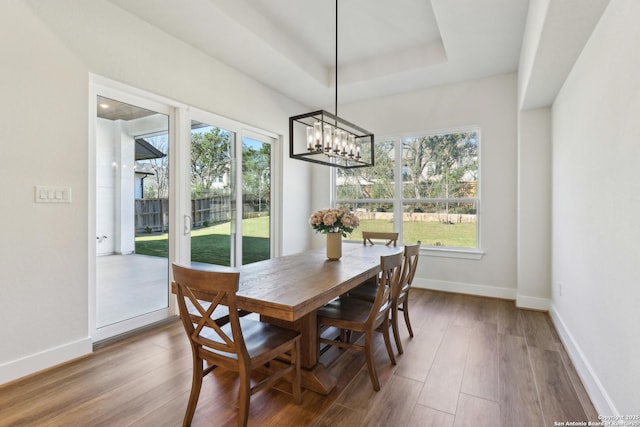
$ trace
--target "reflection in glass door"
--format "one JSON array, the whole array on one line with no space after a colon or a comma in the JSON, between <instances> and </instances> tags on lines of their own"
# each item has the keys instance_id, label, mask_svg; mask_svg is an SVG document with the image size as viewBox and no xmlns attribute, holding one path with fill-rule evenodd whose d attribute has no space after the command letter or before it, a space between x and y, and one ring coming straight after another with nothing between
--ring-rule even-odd
<instances>
[{"instance_id":1,"label":"reflection in glass door","mask_svg":"<svg viewBox=\"0 0 640 427\"><path fill-rule=\"evenodd\" d=\"M169 183L168 179L169 155L169 116L149 109L105 97L97 96L96 143L96 309L95 326L97 330L136 318L168 307L168 271Z\"/></svg>"}]
</instances>

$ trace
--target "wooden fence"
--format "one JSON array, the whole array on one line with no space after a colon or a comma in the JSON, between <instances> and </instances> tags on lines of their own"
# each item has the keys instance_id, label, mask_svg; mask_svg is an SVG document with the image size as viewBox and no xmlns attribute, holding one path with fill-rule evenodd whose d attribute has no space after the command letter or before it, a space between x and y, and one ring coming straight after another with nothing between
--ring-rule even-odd
<instances>
[{"instance_id":1,"label":"wooden fence","mask_svg":"<svg viewBox=\"0 0 640 427\"><path fill-rule=\"evenodd\" d=\"M168 230L168 226L169 208L168 199L135 199L135 233L150 232L163 232Z\"/></svg>"},{"instance_id":2,"label":"wooden fence","mask_svg":"<svg viewBox=\"0 0 640 427\"><path fill-rule=\"evenodd\" d=\"M168 230L168 199L135 199L135 229L136 233L153 232L163 232ZM194 228L206 226L221 222L229 221L231 218L231 201L229 196L215 196L195 199L191 199L191 216ZM268 204L263 202L262 207L263 212L259 212L255 205L251 203L245 203L243 206L243 218L251 218L268 214L269 210Z\"/></svg>"},{"instance_id":3,"label":"wooden fence","mask_svg":"<svg viewBox=\"0 0 640 427\"><path fill-rule=\"evenodd\" d=\"M219 196L215 197L211 197L195 199L191 199L191 216L193 220L193 227L198 227L231 220L230 215L231 209L229 196Z\"/></svg>"}]
</instances>

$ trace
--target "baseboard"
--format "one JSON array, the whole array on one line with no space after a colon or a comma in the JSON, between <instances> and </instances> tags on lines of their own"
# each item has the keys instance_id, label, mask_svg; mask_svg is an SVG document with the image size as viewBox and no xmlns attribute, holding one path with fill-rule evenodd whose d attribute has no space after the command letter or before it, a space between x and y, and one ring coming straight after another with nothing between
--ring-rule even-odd
<instances>
[{"instance_id":1,"label":"baseboard","mask_svg":"<svg viewBox=\"0 0 640 427\"><path fill-rule=\"evenodd\" d=\"M475 284L425 279L415 279L412 285L413 287L448 292L459 293L496 298L512 300L516 299L516 288L506 288Z\"/></svg>"},{"instance_id":2,"label":"baseboard","mask_svg":"<svg viewBox=\"0 0 640 427\"><path fill-rule=\"evenodd\" d=\"M580 347L571 334L555 306L551 304L550 311L550 315L562 342L598 414L607 415L620 415L601 382L586 358Z\"/></svg>"},{"instance_id":3,"label":"baseboard","mask_svg":"<svg viewBox=\"0 0 640 427\"><path fill-rule=\"evenodd\" d=\"M516 299L516 306L519 308L534 310L545 311L550 311L550 300L546 298L533 297L517 294Z\"/></svg>"},{"instance_id":4,"label":"baseboard","mask_svg":"<svg viewBox=\"0 0 640 427\"><path fill-rule=\"evenodd\" d=\"M83 339L50 349L19 359L0 364L0 384L6 383L71 360L92 353L92 340L88 337Z\"/></svg>"}]
</instances>

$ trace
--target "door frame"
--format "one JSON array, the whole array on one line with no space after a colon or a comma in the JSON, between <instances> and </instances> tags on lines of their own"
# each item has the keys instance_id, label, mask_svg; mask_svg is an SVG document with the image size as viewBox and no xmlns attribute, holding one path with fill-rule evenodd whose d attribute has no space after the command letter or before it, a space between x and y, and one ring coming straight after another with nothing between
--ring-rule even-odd
<instances>
[{"instance_id":1,"label":"door frame","mask_svg":"<svg viewBox=\"0 0 640 427\"><path fill-rule=\"evenodd\" d=\"M89 255L88 276L88 314L89 332L91 339L94 344L167 319L177 313L177 305L170 292L169 280L166 285L168 304L166 308L158 310L113 324L97 328L96 323L97 308L96 289L96 236L96 150L97 96L101 95L167 115L169 120L169 176L177 176L176 161L172 161L176 156L177 152L176 147L179 142L176 125L179 112L184 106L171 100L125 85L103 77L90 74L89 85L89 107L88 164L88 251ZM169 228L168 277L171 278L171 260L175 258L177 240L175 223L176 202L178 198L176 185L171 178L169 184Z\"/></svg>"}]
</instances>

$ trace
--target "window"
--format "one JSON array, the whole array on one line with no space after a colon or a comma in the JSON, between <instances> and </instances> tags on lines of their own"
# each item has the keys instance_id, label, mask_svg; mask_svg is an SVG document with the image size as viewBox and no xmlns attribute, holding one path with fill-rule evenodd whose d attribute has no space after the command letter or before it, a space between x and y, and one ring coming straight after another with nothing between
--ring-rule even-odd
<instances>
[{"instance_id":1,"label":"window","mask_svg":"<svg viewBox=\"0 0 640 427\"><path fill-rule=\"evenodd\" d=\"M375 150L376 163L374 167L348 170L336 169L335 201L337 205L347 207L357 213L361 220L361 225L351 236L350 240L361 240L361 230L399 231L404 243L422 242L424 247L439 248L478 249L478 210L480 202L478 188L478 171L480 130L475 127L460 130L436 133L428 133L407 137L386 138L376 143Z\"/></svg>"}]
</instances>

